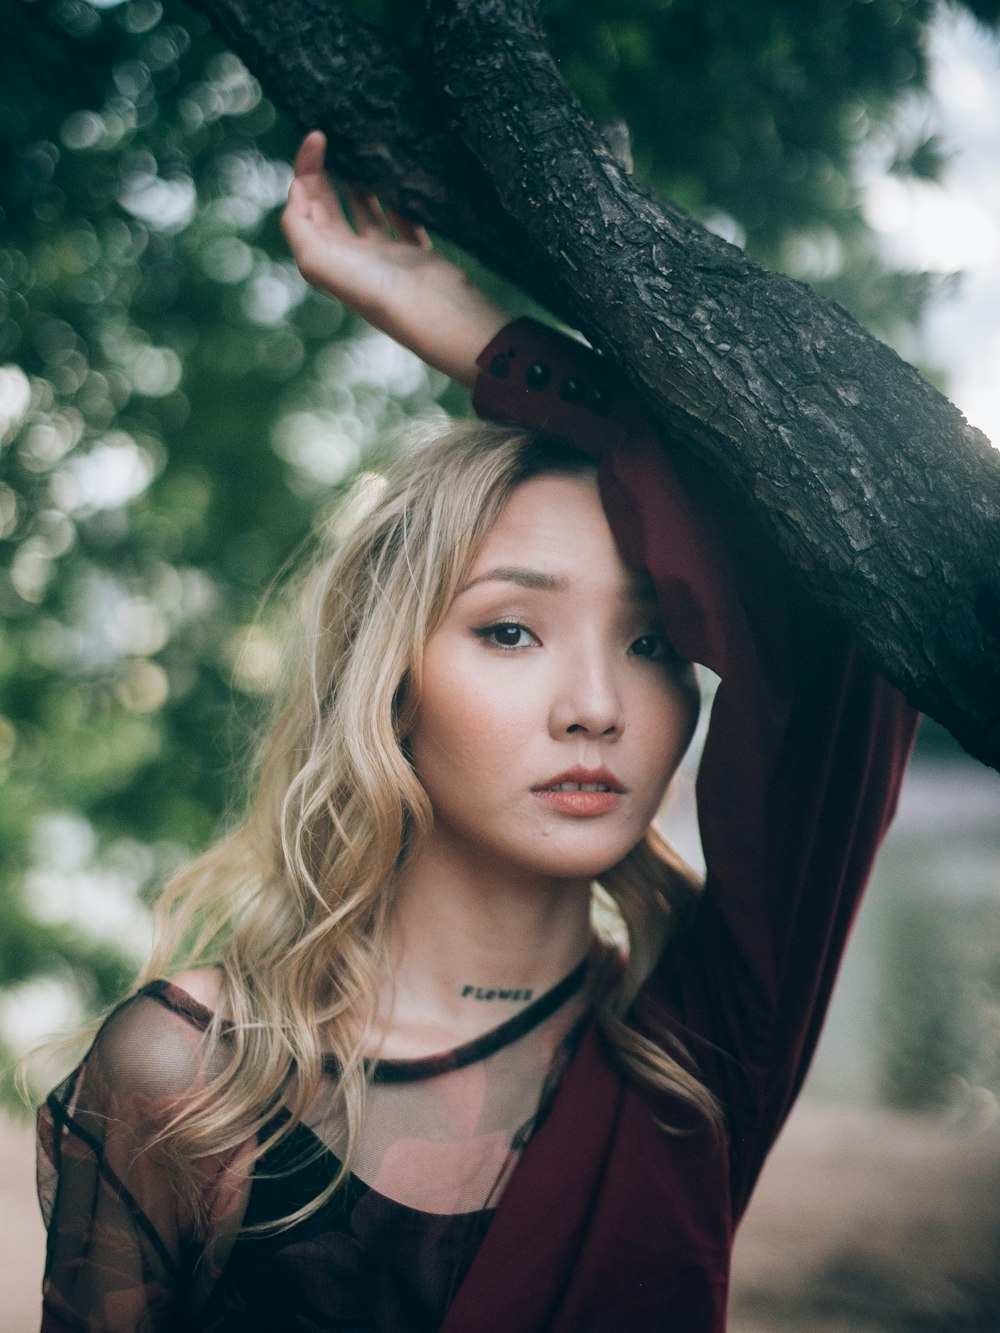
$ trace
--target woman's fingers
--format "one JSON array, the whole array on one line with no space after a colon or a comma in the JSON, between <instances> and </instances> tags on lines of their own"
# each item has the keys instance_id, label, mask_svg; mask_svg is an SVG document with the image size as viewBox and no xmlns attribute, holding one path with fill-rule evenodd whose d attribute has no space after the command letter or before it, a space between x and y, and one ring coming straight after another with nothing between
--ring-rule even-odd
<instances>
[{"instance_id":1,"label":"woman's fingers","mask_svg":"<svg viewBox=\"0 0 1000 1333\"><path fill-rule=\"evenodd\" d=\"M429 236L424 228L413 223L398 213L392 210L387 210L387 215L400 241L427 250L432 250L433 246Z\"/></svg>"},{"instance_id":2,"label":"woman's fingers","mask_svg":"<svg viewBox=\"0 0 1000 1333\"><path fill-rule=\"evenodd\" d=\"M295 173L282 226L291 244L307 225L343 239L352 233L362 240L393 241L424 250L433 248L426 231L394 211L383 209L376 196L351 183L345 187L350 213L349 222L325 167L326 136L320 131L312 131L304 138L295 158Z\"/></svg>"},{"instance_id":3,"label":"woman's fingers","mask_svg":"<svg viewBox=\"0 0 1000 1333\"><path fill-rule=\"evenodd\" d=\"M391 230L389 222L376 197L364 191L359 187L348 184L346 190L351 210L352 221L357 235L363 238L391 239Z\"/></svg>"},{"instance_id":4,"label":"woman's fingers","mask_svg":"<svg viewBox=\"0 0 1000 1333\"><path fill-rule=\"evenodd\" d=\"M326 138L320 131L313 131L305 138L295 158L295 175L289 195L289 204L293 212L304 215L314 225L334 231L348 232L349 227L339 200L325 168Z\"/></svg>"},{"instance_id":5,"label":"woman's fingers","mask_svg":"<svg viewBox=\"0 0 1000 1333\"><path fill-rule=\"evenodd\" d=\"M295 160L295 173L281 225L301 273L311 285L333 297L414 352L431 365L463 383L473 384L476 374L475 355L507 321L506 315L478 292L456 266L434 252L426 230L396 212L383 209L377 198L359 187L346 185L343 205L327 173L325 163L326 139L317 131L305 138Z\"/></svg>"},{"instance_id":6,"label":"woman's fingers","mask_svg":"<svg viewBox=\"0 0 1000 1333\"><path fill-rule=\"evenodd\" d=\"M326 146L326 137L321 131L315 130L307 134L300 145L295 158L294 167L296 177L312 176L323 171Z\"/></svg>"}]
</instances>

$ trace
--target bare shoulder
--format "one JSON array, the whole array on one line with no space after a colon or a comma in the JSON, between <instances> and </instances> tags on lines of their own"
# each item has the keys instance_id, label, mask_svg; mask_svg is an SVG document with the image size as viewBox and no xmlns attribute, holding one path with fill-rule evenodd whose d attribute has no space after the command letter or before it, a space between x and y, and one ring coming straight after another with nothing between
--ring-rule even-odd
<instances>
[{"instance_id":1,"label":"bare shoulder","mask_svg":"<svg viewBox=\"0 0 1000 1333\"><path fill-rule=\"evenodd\" d=\"M212 966L181 971L168 979L172 985L183 991L200 1004L214 1013L218 1010L222 991L222 971Z\"/></svg>"}]
</instances>

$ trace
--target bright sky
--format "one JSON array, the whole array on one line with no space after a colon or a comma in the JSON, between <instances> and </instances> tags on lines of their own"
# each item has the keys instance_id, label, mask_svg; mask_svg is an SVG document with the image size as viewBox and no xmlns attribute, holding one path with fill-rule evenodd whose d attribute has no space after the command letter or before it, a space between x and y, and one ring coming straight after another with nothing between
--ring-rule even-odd
<instances>
[{"instance_id":1,"label":"bright sky","mask_svg":"<svg viewBox=\"0 0 1000 1333\"><path fill-rule=\"evenodd\" d=\"M987 34L966 15L944 9L931 39L932 89L938 106L912 108L913 123L934 131L952 156L940 185L903 181L896 177L874 174L867 191L866 211L896 263L947 274L960 269L964 275L956 294L939 299L929 312L921 341L905 351L914 359L921 357L947 370L949 394L973 424L981 428L1000 448L1000 131L1000 40Z\"/></svg>"}]
</instances>

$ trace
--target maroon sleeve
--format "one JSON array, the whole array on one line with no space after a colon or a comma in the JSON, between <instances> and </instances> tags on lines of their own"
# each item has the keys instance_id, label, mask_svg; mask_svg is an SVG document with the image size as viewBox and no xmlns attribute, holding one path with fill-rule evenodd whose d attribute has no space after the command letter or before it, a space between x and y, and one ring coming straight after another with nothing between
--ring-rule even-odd
<instances>
[{"instance_id":1,"label":"maroon sleeve","mask_svg":"<svg viewBox=\"0 0 1000 1333\"><path fill-rule=\"evenodd\" d=\"M721 677L697 779L698 815L707 867L705 892L689 926L672 940L647 987L647 998L665 1007L682 1030L703 1077L723 1095L733 1150L734 1215L740 1215L762 1162L799 1089L816 1043L846 938L877 849L893 813L917 718L900 694L864 662L844 627L803 596L750 517L727 501L719 486L659 437L619 376L594 352L533 321L520 320L504 329L482 355L474 403L480 414L544 430L574 441L598 459L605 509L624 555L653 575L668 633L681 654L712 669Z\"/></svg>"}]
</instances>

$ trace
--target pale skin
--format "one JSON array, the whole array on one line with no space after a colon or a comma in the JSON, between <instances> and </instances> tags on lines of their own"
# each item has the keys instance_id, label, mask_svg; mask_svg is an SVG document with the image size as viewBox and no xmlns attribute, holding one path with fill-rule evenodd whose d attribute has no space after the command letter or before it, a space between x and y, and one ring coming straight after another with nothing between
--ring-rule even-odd
<instances>
[{"instance_id":1,"label":"pale skin","mask_svg":"<svg viewBox=\"0 0 1000 1333\"><path fill-rule=\"evenodd\" d=\"M475 358L509 320L507 314L476 289L461 270L435 252L425 230L394 213L383 211L376 197L347 186L353 225L347 219L324 168L325 136L316 130L304 139L295 161L295 174L281 226L302 274L312 286L331 295L432 366L460 383L471 386L477 375Z\"/></svg>"},{"instance_id":2,"label":"pale skin","mask_svg":"<svg viewBox=\"0 0 1000 1333\"><path fill-rule=\"evenodd\" d=\"M435 810L434 828L410 860L399 888L374 1055L414 1059L470 1040L522 1008L522 999L470 1000L468 987L543 994L585 957L591 942L589 883L640 841L691 738L697 698L689 666L675 662L663 636L650 587L622 559L604 515L593 474L536 477L516 490L474 561L468 580L426 646L418 722L410 738L415 767ZM476 357L509 319L432 247L424 231L349 188L350 222L324 170L325 137L314 131L300 147L282 228L304 277L437 368L467 386L476 381ZM612 775L619 789L597 814L564 809L578 799L541 795L554 778L576 769ZM176 980L208 1005L216 999L216 973L198 970Z\"/></svg>"},{"instance_id":3,"label":"pale skin","mask_svg":"<svg viewBox=\"0 0 1000 1333\"><path fill-rule=\"evenodd\" d=\"M435 825L405 870L394 923L393 987L386 985L384 1054L401 1057L444 1049L496 1025L518 1002L469 1003L464 986L531 989L536 996L561 979L588 952L590 880L620 860L643 836L690 739L696 708L690 671L672 658L649 587L622 560L607 524L593 475L537 477L517 488L475 559L466 583L426 646L418 722L410 738L415 767L434 807ZM552 808L548 791L554 780L576 768L613 777L621 790L597 816Z\"/></svg>"}]
</instances>

